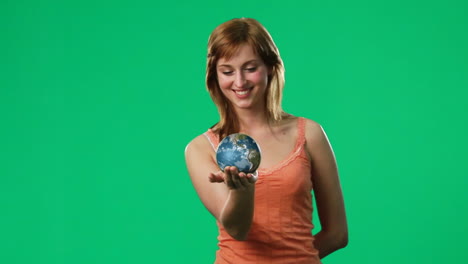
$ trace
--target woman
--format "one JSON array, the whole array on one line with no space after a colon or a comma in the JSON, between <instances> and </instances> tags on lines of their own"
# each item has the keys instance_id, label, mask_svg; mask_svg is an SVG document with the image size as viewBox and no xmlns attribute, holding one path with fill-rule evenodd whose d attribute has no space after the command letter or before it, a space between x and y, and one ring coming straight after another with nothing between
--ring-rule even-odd
<instances>
[{"instance_id":1,"label":"woman","mask_svg":"<svg viewBox=\"0 0 468 264\"><path fill-rule=\"evenodd\" d=\"M209 37L206 82L207 88L220 113L220 121L205 133L197 137L188 144L185 154L187 167L194 186L202 202L216 219L219 230L219 249L216 253L216 263L310 263L321 263L320 259L337 250L346 246L348 240L345 210L334 154L321 126L312 120L296 117L284 112L281 107L282 91L284 83L284 68L278 50L266 29L254 19L242 18L228 21L218 26ZM240 172L234 167L226 167L223 173L216 165L215 150L221 139L232 133L243 133L252 137L261 146L262 156L258 177ZM312 237L312 189L314 192L322 230Z\"/></svg>"}]
</instances>

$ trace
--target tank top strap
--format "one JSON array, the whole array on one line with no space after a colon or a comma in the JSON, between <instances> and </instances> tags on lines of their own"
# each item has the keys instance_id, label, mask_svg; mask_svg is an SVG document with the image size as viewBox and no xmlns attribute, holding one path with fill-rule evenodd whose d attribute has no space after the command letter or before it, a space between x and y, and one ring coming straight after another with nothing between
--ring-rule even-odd
<instances>
[{"instance_id":1,"label":"tank top strap","mask_svg":"<svg viewBox=\"0 0 468 264\"><path fill-rule=\"evenodd\" d=\"M219 138L217 134L212 131L212 129L207 129L209 130L202 134L208 139L208 140L212 146L214 150L215 151L216 151L219 144Z\"/></svg>"},{"instance_id":2,"label":"tank top strap","mask_svg":"<svg viewBox=\"0 0 468 264\"><path fill-rule=\"evenodd\" d=\"M297 135L296 148L304 145L306 141L305 138L305 131L306 119L302 117L299 117L297 123L297 128L298 132Z\"/></svg>"}]
</instances>

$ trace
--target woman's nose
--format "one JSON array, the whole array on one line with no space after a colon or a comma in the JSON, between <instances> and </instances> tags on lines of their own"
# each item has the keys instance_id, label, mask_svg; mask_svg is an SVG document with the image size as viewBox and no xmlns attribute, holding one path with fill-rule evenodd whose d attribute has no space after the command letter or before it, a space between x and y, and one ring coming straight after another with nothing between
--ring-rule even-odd
<instances>
[{"instance_id":1,"label":"woman's nose","mask_svg":"<svg viewBox=\"0 0 468 264\"><path fill-rule=\"evenodd\" d=\"M244 87L246 83L246 79L243 72L241 71L240 71L236 74L235 79L235 81L234 82L236 87L241 88L243 88Z\"/></svg>"}]
</instances>

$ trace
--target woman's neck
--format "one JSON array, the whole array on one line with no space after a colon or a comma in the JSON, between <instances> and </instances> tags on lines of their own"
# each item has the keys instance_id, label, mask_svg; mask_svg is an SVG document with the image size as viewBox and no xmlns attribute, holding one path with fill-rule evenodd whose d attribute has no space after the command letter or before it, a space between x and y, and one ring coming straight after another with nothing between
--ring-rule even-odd
<instances>
[{"instance_id":1,"label":"woman's neck","mask_svg":"<svg viewBox=\"0 0 468 264\"><path fill-rule=\"evenodd\" d=\"M258 131L266 128L270 126L270 123L265 112L263 111L259 111L239 110L241 111L237 111L237 114L240 127L240 131L247 133L251 131Z\"/></svg>"}]
</instances>

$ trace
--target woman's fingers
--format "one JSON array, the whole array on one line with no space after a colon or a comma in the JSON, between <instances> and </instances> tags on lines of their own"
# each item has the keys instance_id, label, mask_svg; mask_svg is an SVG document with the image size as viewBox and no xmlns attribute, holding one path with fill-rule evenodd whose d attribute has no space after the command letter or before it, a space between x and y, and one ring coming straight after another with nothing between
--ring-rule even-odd
<instances>
[{"instance_id":1,"label":"woman's fingers","mask_svg":"<svg viewBox=\"0 0 468 264\"><path fill-rule=\"evenodd\" d=\"M243 172L238 172L238 169L235 167L231 167L230 171L231 173L232 180L237 189L243 189L248 187L255 183L257 179L255 175L251 174L252 173L247 174Z\"/></svg>"},{"instance_id":2,"label":"woman's fingers","mask_svg":"<svg viewBox=\"0 0 468 264\"><path fill-rule=\"evenodd\" d=\"M242 189L247 187L255 183L257 179L257 177L251 173L246 174L246 173L238 171L237 167L233 166L226 166L223 173L221 170L215 173L210 173L209 177L209 181L215 183L225 182L229 189Z\"/></svg>"},{"instance_id":3,"label":"woman's fingers","mask_svg":"<svg viewBox=\"0 0 468 264\"><path fill-rule=\"evenodd\" d=\"M233 189L237 188L236 187L233 181L233 176L231 172L231 167L227 166L229 167L225 167L224 172L226 177L225 181L228 187L228 188Z\"/></svg>"},{"instance_id":4,"label":"woman's fingers","mask_svg":"<svg viewBox=\"0 0 468 264\"><path fill-rule=\"evenodd\" d=\"M248 186L249 184L250 186L250 184L247 174L243 173L245 172L241 172L237 175L239 175L239 181L242 186L242 188L244 188Z\"/></svg>"},{"instance_id":5,"label":"woman's fingers","mask_svg":"<svg viewBox=\"0 0 468 264\"><path fill-rule=\"evenodd\" d=\"M209 181L214 183L218 183L226 181L225 180L224 173L221 171L219 171L215 173L210 173L209 177Z\"/></svg>"},{"instance_id":6,"label":"woman's fingers","mask_svg":"<svg viewBox=\"0 0 468 264\"><path fill-rule=\"evenodd\" d=\"M241 182L240 183L239 173L237 167L233 166L230 167L230 172L233 184L234 185L236 189L242 188L243 186Z\"/></svg>"},{"instance_id":7,"label":"woman's fingers","mask_svg":"<svg viewBox=\"0 0 468 264\"><path fill-rule=\"evenodd\" d=\"M250 183L255 183L257 179L257 177L255 177L252 173L248 173L246 176L247 181Z\"/></svg>"},{"instance_id":8,"label":"woman's fingers","mask_svg":"<svg viewBox=\"0 0 468 264\"><path fill-rule=\"evenodd\" d=\"M239 178L239 176L238 169L234 166L227 166L229 167L225 167L224 171L226 179L226 183L229 189L238 189L242 188L242 184Z\"/></svg>"}]
</instances>

